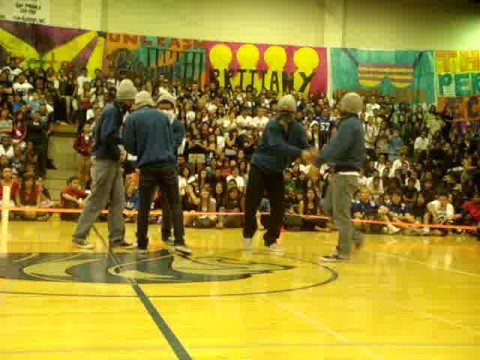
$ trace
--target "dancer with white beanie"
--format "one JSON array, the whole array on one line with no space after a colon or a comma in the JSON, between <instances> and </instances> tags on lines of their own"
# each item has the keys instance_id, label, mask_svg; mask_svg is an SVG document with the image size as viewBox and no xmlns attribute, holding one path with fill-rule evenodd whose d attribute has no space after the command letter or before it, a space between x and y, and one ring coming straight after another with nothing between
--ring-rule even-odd
<instances>
[{"instance_id":1,"label":"dancer with white beanie","mask_svg":"<svg viewBox=\"0 0 480 360\"><path fill-rule=\"evenodd\" d=\"M299 157L305 161L313 161L313 153L307 150L309 148L305 131L300 123L295 120L294 116L297 109L295 98L291 95L285 95L278 103L278 116L267 123L265 130L252 158L246 194L243 235L245 248L251 248L252 239L257 229L256 213L263 198L268 198L271 210L266 226L266 232L264 236L264 244L273 252L283 252L283 248L277 241L280 235L284 212L283 204L285 187L283 173L286 167L290 165L293 160Z\"/></svg>"},{"instance_id":2,"label":"dancer with white beanie","mask_svg":"<svg viewBox=\"0 0 480 360\"><path fill-rule=\"evenodd\" d=\"M351 205L355 194L359 188L359 171L364 166L365 156L365 139L363 127L358 116L363 106L363 99L356 93L346 93L339 103L339 107L341 115L337 133L318 155L317 163L327 162L334 172L328 186L324 206L325 215L331 216L339 232L338 245L334 254L320 257L320 261L334 261L349 260L352 252L352 246L361 247L363 243L363 234L355 229L351 219Z\"/></svg>"},{"instance_id":3,"label":"dancer with white beanie","mask_svg":"<svg viewBox=\"0 0 480 360\"><path fill-rule=\"evenodd\" d=\"M133 248L135 244L130 244L125 241L125 228L123 214L125 199L122 163L125 161L127 154L122 145L120 134L124 114L132 107L137 91L131 80L125 79L118 85L116 101L108 104L104 108L99 122L95 128L95 143L93 154L95 158L94 181L92 192L86 203L73 236L73 243L80 248L89 249L95 247L86 240L90 230L100 214L108 205L108 216L109 242L111 247Z\"/></svg>"}]
</instances>

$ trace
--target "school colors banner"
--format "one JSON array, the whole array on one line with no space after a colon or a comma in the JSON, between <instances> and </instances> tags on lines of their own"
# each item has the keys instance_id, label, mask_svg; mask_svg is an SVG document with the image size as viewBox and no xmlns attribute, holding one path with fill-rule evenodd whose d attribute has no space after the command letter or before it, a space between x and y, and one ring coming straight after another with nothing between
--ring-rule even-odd
<instances>
[{"instance_id":1,"label":"school colors banner","mask_svg":"<svg viewBox=\"0 0 480 360\"><path fill-rule=\"evenodd\" d=\"M319 48L257 44L208 42L201 40L183 39L92 31L29 24L16 22L0 21L0 65L6 64L10 56L21 57L24 67L45 69L52 67L57 70L62 67L72 67L76 69L86 66L90 76L98 67L105 72L112 68L126 72L131 76L144 76L155 79L161 73L184 84L194 82L205 84L215 81L222 87L231 88L239 86L244 90L249 84L258 90L264 88L280 93L288 91L307 92L327 91L328 83L327 52L326 48Z\"/></svg>"},{"instance_id":2,"label":"school colors banner","mask_svg":"<svg viewBox=\"0 0 480 360\"><path fill-rule=\"evenodd\" d=\"M61 67L70 66L78 68L87 67L92 71L97 68L102 66L106 34L100 32L56 27L15 22L5 21L0 21L0 65L4 65L10 57L20 57L23 61L22 66L28 68L40 68L45 69L52 67L57 70Z\"/></svg>"},{"instance_id":3,"label":"school colors banner","mask_svg":"<svg viewBox=\"0 0 480 360\"><path fill-rule=\"evenodd\" d=\"M331 48L332 89L333 93L339 95L348 91L353 90L366 95L370 94L389 95L406 102L420 102L435 103L434 66L433 51L394 51L368 50L348 48Z\"/></svg>"}]
</instances>

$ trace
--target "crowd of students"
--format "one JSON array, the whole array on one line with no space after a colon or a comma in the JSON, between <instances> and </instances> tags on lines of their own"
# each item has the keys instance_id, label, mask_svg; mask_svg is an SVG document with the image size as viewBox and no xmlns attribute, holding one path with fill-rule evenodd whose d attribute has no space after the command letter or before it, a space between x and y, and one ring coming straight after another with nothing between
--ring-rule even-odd
<instances>
[{"instance_id":1,"label":"crowd of students","mask_svg":"<svg viewBox=\"0 0 480 360\"><path fill-rule=\"evenodd\" d=\"M360 116L363 122L368 157L359 179L362 187L351 207L354 218L385 221L389 225L357 224L362 230L374 232L420 234L430 234L429 224L480 224L479 168L480 158L478 122L465 122L454 120L454 111L448 107L437 110L434 105L397 103L393 97L373 95L365 99L365 106ZM160 75L158 79L132 78L138 90L146 90L155 98L170 92L176 99L176 116L185 127L186 136L178 151L179 183L186 225L196 227L241 227L242 217L234 215L242 212L245 189L248 185L249 160L267 122L274 116L279 95L275 91L236 87L232 90L220 88L214 82L204 89L195 83L188 86ZM3 136L0 145L0 166L2 170L2 184L16 184L12 189L12 200L19 205L51 204L41 181L47 167L53 165L48 158L48 141L53 123L64 121L78 124L78 134L74 147L78 154L78 174L61 193L63 207L80 207L87 193L81 189L90 186L92 162L90 156L94 141L92 134L104 104L114 99L117 84L128 75L111 70L106 76L99 70L89 79L85 68L76 73L72 69L22 70L16 58L0 72L0 131ZM331 230L331 224L326 219L306 217L300 215L322 215L322 202L332 172L327 163L318 169L295 162L285 172L286 191L284 204L286 208L285 228L324 231ZM320 150L335 132L339 115L335 99L328 99L325 94L294 93L298 103L296 118L305 128L310 145ZM126 209L136 209L138 205L138 174L132 158L126 169ZM161 208L162 196L158 192L152 200L152 208ZM391 223L398 221L421 225L405 228ZM269 201L263 201L262 209L268 213ZM193 212L205 212L211 214L199 216ZM439 229L438 234L446 234L449 230ZM126 215L129 222L134 220L134 215ZM265 217L258 216L259 227ZM160 216L151 221L162 221Z\"/></svg>"}]
</instances>

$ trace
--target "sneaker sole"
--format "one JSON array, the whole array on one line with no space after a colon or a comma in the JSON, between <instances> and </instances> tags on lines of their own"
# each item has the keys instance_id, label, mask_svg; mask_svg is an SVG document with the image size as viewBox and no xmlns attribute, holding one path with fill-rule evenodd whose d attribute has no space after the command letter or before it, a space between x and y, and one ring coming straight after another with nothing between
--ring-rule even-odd
<instances>
[{"instance_id":1,"label":"sneaker sole","mask_svg":"<svg viewBox=\"0 0 480 360\"><path fill-rule=\"evenodd\" d=\"M83 245L75 243L74 242L74 246L76 246L78 248L86 250L90 250L94 249L94 246L90 244L88 245Z\"/></svg>"},{"instance_id":2,"label":"sneaker sole","mask_svg":"<svg viewBox=\"0 0 480 360\"><path fill-rule=\"evenodd\" d=\"M176 251L182 254L187 255L192 255L193 251L189 250L190 251L187 251L183 249L179 249L175 248L175 252Z\"/></svg>"}]
</instances>

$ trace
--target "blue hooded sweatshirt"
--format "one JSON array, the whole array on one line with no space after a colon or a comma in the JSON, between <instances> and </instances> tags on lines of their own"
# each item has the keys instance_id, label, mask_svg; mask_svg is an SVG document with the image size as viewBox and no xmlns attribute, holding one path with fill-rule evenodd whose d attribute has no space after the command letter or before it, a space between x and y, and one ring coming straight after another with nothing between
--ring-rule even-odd
<instances>
[{"instance_id":1,"label":"blue hooded sweatshirt","mask_svg":"<svg viewBox=\"0 0 480 360\"><path fill-rule=\"evenodd\" d=\"M264 132L258 146L255 151L252 157L252 165L266 172L273 173L282 173L285 169L296 158L300 156L302 150L309 148L305 131L300 123L296 121L292 122L287 132L285 132L278 118L270 120L267 124Z\"/></svg>"},{"instance_id":2,"label":"blue hooded sweatshirt","mask_svg":"<svg viewBox=\"0 0 480 360\"><path fill-rule=\"evenodd\" d=\"M176 160L174 150L175 146L173 136L172 127L167 116L155 108L143 107L128 116L125 126L122 133L122 139L126 150L133 155L137 155L137 167L141 168L145 166L159 167L168 166L174 167Z\"/></svg>"}]
</instances>

